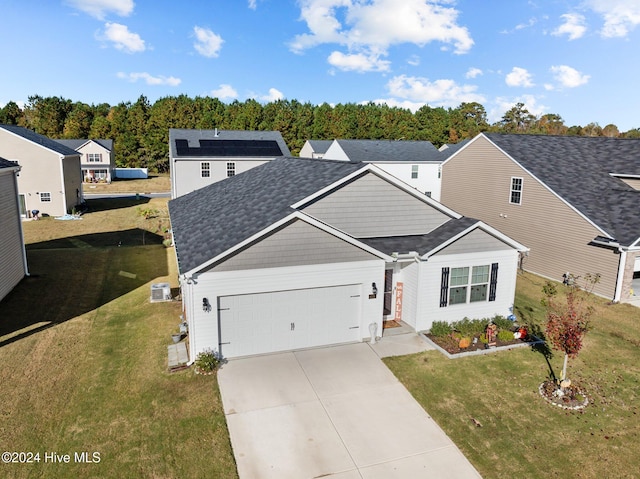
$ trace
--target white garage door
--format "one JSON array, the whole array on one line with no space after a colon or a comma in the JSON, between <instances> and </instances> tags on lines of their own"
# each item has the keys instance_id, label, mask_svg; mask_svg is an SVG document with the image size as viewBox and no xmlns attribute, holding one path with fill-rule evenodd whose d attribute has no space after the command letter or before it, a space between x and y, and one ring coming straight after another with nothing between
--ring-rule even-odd
<instances>
[{"instance_id":1,"label":"white garage door","mask_svg":"<svg viewBox=\"0 0 640 479\"><path fill-rule=\"evenodd\" d=\"M636 256L635 260L634 271L635 272L640 272L640 256Z\"/></svg>"},{"instance_id":2,"label":"white garage door","mask_svg":"<svg viewBox=\"0 0 640 479\"><path fill-rule=\"evenodd\" d=\"M359 327L361 300L360 293L362 285L347 285L341 286L219 297L220 339L220 350L223 356L227 358L356 341L360 340L360 331Z\"/></svg>"}]
</instances>

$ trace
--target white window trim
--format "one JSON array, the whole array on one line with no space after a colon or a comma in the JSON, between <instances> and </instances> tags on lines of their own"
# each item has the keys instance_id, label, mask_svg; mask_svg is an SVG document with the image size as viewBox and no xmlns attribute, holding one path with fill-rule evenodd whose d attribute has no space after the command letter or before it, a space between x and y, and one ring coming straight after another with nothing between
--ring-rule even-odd
<instances>
[{"instance_id":1,"label":"white window trim","mask_svg":"<svg viewBox=\"0 0 640 479\"><path fill-rule=\"evenodd\" d=\"M40 202L52 202L52 197L50 192L39 192ZM43 195L48 195L48 199L43 199L46 197Z\"/></svg>"},{"instance_id":2,"label":"white window trim","mask_svg":"<svg viewBox=\"0 0 640 479\"><path fill-rule=\"evenodd\" d=\"M510 183L509 198L509 204L517 205L521 205L523 200L523 189L524 181L523 177L511 177ZM514 190L513 185L514 180L520 180L520 190ZM512 197L514 192L518 192L520 201L518 202L514 202L512 201Z\"/></svg>"},{"instance_id":3,"label":"white window trim","mask_svg":"<svg viewBox=\"0 0 640 479\"><path fill-rule=\"evenodd\" d=\"M411 168L411 179L418 179L419 177L419 165L412 165Z\"/></svg>"},{"instance_id":4,"label":"white window trim","mask_svg":"<svg viewBox=\"0 0 640 479\"><path fill-rule=\"evenodd\" d=\"M231 177L236 175L236 162L227 162L226 165L227 174L227 178ZM230 171L234 172L232 173L234 174L229 175Z\"/></svg>"},{"instance_id":5,"label":"white window trim","mask_svg":"<svg viewBox=\"0 0 640 479\"><path fill-rule=\"evenodd\" d=\"M90 163L101 163L102 161L102 154L100 153L87 153L87 162Z\"/></svg>"},{"instance_id":6,"label":"white window trim","mask_svg":"<svg viewBox=\"0 0 640 479\"><path fill-rule=\"evenodd\" d=\"M448 306L452 306L477 303L488 302L491 282L491 264L478 264L480 265L467 266L451 267L450 272L448 290ZM451 283L453 276L453 269L469 268L466 284L456 285L452 286ZM478 267L488 267L487 282L473 283L473 269ZM461 287L466 288L466 298L464 302L451 303L451 296L452 298L451 289ZM473 286L480 286L482 285L486 285L485 297L483 300L471 301L471 290Z\"/></svg>"}]
</instances>

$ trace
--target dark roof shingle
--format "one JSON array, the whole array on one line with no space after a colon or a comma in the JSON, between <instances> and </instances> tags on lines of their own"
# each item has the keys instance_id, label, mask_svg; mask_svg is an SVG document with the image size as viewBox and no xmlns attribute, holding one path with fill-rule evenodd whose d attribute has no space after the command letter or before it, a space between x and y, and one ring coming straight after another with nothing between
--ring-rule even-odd
<instances>
[{"instance_id":1,"label":"dark roof shingle","mask_svg":"<svg viewBox=\"0 0 640 479\"><path fill-rule=\"evenodd\" d=\"M13 125L6 125L2 124L0 128L22 137L55 152L65 156L74 155L78 155L78 152L51 139L26 128Z\"/></svg>"},{"instance_id":2,"label":"dark roof shingle","mask_svg":"<svg viewBox=\"0 0 640 479\"><path fill-rule=\"evenodd\" d=\"M282 157L170 201L169 207L180 273L190 271L294 212L291 205L360 169L365 165L347 162L286 157Z\"/></svg>"}]
</instances>

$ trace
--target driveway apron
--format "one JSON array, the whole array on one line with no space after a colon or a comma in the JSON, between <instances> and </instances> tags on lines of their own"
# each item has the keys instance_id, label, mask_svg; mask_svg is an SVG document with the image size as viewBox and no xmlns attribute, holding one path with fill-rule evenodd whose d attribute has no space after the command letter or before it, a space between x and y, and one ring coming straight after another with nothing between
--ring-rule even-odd
<instances>
[{"instance_id":1,"label":"driveway apron","mask_svg":"<svg viewBox=\"0 0 640 479\"><path fill-rule=\"evenodd\" d=\"M435 422L414 399L366 343L353 344L232 360L223 366L218 375L223 404L240 479L295 479L312 478L351 479L439 478L480 478L479 474Z\"/></svg>"}]
</instances>

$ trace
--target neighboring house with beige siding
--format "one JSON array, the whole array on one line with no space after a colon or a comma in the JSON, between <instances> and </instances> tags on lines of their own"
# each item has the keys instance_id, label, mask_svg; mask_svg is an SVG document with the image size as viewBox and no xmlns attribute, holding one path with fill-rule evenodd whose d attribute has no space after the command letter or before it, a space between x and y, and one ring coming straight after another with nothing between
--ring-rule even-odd
<instances>
[{"instance_id":1,"label":"neighboring house with beige siding","mask_svg":"<svg viewBox=\"0 0 640 479\"><path fill-rule=\"evenodd\" d=\"M236 175L282 156L289 156L290 152L279 131L208 130L186 129L169 129L169 156L171 183L171 197L175 198L216 182Z\"/></svg>"},{"instance_id":2,"label":"neighboring house with beige siding","mask_svg":"<svg viewBox=\"0 0 640 479\"><path fill-rule=\"evenodd\" d=\"M383 321L400 320L418 331L429 330L434 320L453 321L467 317L480 318L510 314L513 304L519 256L526 248L483 222L459 215L374 165L360 162L283 157L168 202L178 265L184 316L189 326L190 358L209 348L220 351L226 358L359 341L384 334Z\"/></svg>"},{"instance_id":3,"label":"neighboring house with beige siding","mask_svg":"<svg viewBox=\"0 0 640 479\"><path fill-rule=\"evenodd\" d=\"M20 169L16 163L0 158L0 292L0 301L28 274L27 262L23 235L18 196L17 179Z\"/></svg>"},{"instance_id":4,"label":"neighboring house with beige siding","mask_svg":"<svg viewBox=\"0 0 640 479\"><path fill-rule=\"evenodd\" d=\"M115 161L115 153L113 147L113 140L109 139L58 139L57 142L74 150L81 154L81 165L83 181L91 183L101 182L110 183L115 176L114 171L116 166Z\"/></svg>"},{"instance_id":5,"label":"neighboring house with beige siding","mask_svg":"<svg viewBox=\"0 0 640 479\"><path fill-rule=\"evenodd\" d=\"M522 268L560 282L566 272L581 277L590 272L603 275L594 292L616 301L628 301L640 292L633 289L633 281L640 276L640 190L640 139L625 139L481 133L443 163L442 203L466 215L476 217L529 247L531 252L522 261Z\"/></svg>"},{"instance_id":6,"label":"neighboring house with beige siding","mask_svg":"<svg viewBox=\"0 0 640 479\"><path fill-rule=\"evenodd\" d=\"M60 216L69 212L83 201L80 154L74 150L29 129L12 125L0 125L0 157L17 163L21 168L18 180L19 202L22 216L29 216L32 211L37 210L42 214Z\"/></svg>"}]
</instances>

